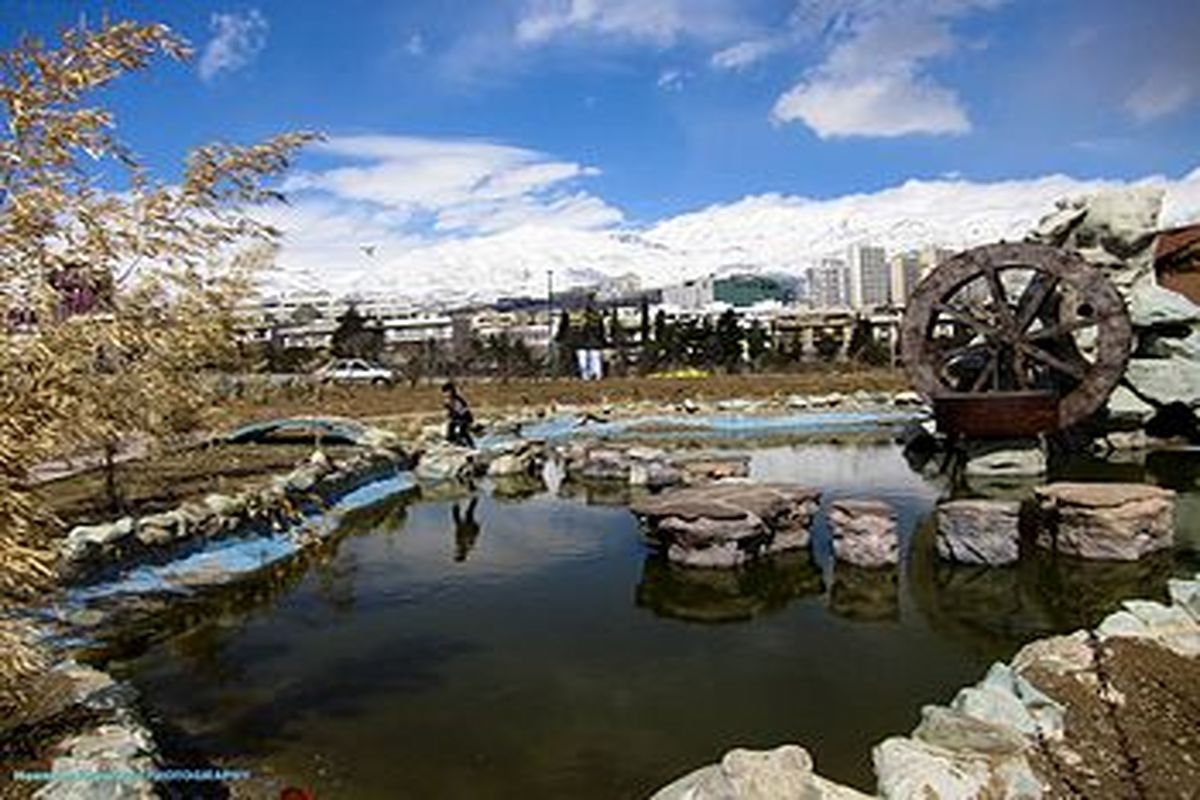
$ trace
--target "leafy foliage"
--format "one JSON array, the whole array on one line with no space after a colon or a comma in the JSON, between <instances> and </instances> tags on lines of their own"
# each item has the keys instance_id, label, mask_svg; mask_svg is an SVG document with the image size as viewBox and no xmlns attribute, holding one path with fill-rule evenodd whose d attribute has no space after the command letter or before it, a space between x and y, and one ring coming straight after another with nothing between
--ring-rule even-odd
<instances>
[{"instance_id":1,"label":"leafy foliage","mask_svg":"<svg viewBox=\"0 0 1200 800\"><path fill-rule=\"evenodd\" d=\"M144 70L160 57L187 58L189 46L164 25L124 21L67 29L53 47L30 37L0 55L0 98L5 125L0 130L0 595L10 602L44 586L52 576L52 560L43 543L55 522L26 492L32 467L63 452L112 452L119 443L138 436L154 443L197 424L215 383L197 377L237 358L231 330L236 304L251 286L254 271L270 260L278 232L248 214L247 208L280 198L270 181L286 169L296 149L315 137L310 133L288 133L248 147L219 142L191 152L178 183L156 182L130 149L114 136L114 115L89 100L123 74ZM18 677L36 666L36 659L13 644L16 634L6 627L0 662L0 704Z\"/></svg>"}]
</instances>

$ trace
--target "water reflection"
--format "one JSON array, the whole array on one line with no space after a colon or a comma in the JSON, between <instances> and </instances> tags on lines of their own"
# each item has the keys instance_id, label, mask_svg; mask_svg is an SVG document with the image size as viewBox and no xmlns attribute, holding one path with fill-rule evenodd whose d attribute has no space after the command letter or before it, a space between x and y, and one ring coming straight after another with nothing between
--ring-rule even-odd
<instances>
[{"instance_id":1,"label":"water reflection","mask_svg":"<svg viewBox=\"0 0 1200 800\"><path fill-rule=\"evenodd\" d=\"M517 475L497 477L491 479L491 488L492 496L498 500L506 502L518 502L535 496L547 490L546 484L540 477L521 474Z\"/></svg>"},{"instance_id":2,"label":"water reflection","mask_svg":"<svg viewBox=\"0 0 1200 800\"><path fill-rule=\"evenodd\" d=\"M452 506L452 519L454 527L455 552L454 557L454 562L464 562L474 547L481 533L481 528L475 517L476 508L478 503L478 497L473 497L466 503L465 512L461 510L459 502L455 502Z\"/></svg>"},{"instance_id":3,"label":"water reflection","mask_svg":"<svg viewBox=\"0 0 1200 800\"><path fill-rule=\"evenodd\" d=\"M859 621L894 621L900 619L899 584L898 570L894 567L868 568L838 563L834 569L828 607L832 612L848 619Z\"/></svg>"},{"instance_id":4,"label":"water reflection","mask_svg":"<svg viewBox=\"0 0 1200 800\"><path fill-rule=\"evenodd\" d=\"M1014 566L996 567L955 564L940 559L934 549L935 522L932 514L923 519L915 532L908 565L908 591L933 628L962 640L981 652L1007 653L1032 638L1094 626L1129 597L1165 599L1166 582L1176 570L1175 559L1171 552L1154 553L1136 562L1101 562L1065 557L1037 549L1025 540L1020 559Z\"/></svg>"},{"instance_id":5,"label":"water reflection","mask_svg":"<svg viewBox=\"0 0 1200 800\"><path fill-rule=\"evenodd\" d=\"M823 588L822 575L806 552L780 553L738 569L702 569L679 566L659 556L648 556L644 562L642 576L636 590L635 602L638 607L647 608L659 616L710 623L745 620L782 608L799 597L822 594Z\"/></svg>"}]
</instances>

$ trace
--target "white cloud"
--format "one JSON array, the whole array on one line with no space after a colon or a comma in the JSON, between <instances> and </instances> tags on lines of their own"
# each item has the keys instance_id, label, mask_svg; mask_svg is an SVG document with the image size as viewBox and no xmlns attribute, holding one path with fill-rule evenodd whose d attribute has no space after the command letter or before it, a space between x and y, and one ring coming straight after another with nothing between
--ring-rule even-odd
<instances>
[{"instance_id":1,"label":"white cloud","mask_svg":"<svg viewBox=\"0 0 1200 800\"><path fill-rule=\"evenodd\" d=\"M252 9L244 14L232 13L213 13L210 18L210 28L213 34L200 56L197 67L200 78L208 83L223 72L234 72L250 64L265 46L269 27L266 17L257 9Z\"/></svg>"},{"instance_id":2,"label":"white cloud","mask_svg":"<svg viewBox=\"0 0 1200 800\"><path fill-rule=\"evenodd\" d=\"M1125 102L1125 108L1138 121L1143 123L1150 122L1173 113L1183 108L1195 96L1194 75L1177 73L1173 71L1160 70L1153 73L1132 92L1128 96Z\"/></svg>"},{"instance_id":3,"label":"white cloud","mask_svg":"<svg viewBox=\"0 0 1200 800\"><path fill-rule=\"evenodd\" d=\"M676 92L681 91L689 75L687 71L677 68L667 68L660 73L656 83L657 87L666 91L672 91Z\"/></svg>"},{"instance_id":4,"label":"white cloud","mask_svg":"<svg viewBox=\"0 0 1200 800\"><path fill-rule=\"evenodd\" d=\"M742 41L718 51L711 56L710 63L713 68L718 69L736 71L744 69L762 60L782 48L786 43L781 39L753 39Z\"/></svg>"},{"instance_id":5,"label":"white cloud","mask_svg":"<svg viewBox=\"0 0 1200 800\"><path fill-rule=\"evenodd\" d=\"M803 122L823 138L851 136L899 136L913 134L960 134L971 130L970 119L956 91L939 83L928 72L929 62L954 54L963 45L950 30L950 21L975 9L998 5L1001 0L861 0L838 4L821 3L802 5L792 21L801 34L815 35L832 42L825 59L778 99L770 115L775 122Z\"/></svg>"},{"instance_id":6,"label":"white cloud","mask_svg":"<svg viewBox=\"0 0 1200 800\"><path fill-rule=\"evenodd\" d=\"M529 0L517 22L515 30L516 41L524 45L540 45L562 35L582 33L641 41L661 46L668 46L685 36L708 40L724 36L740 27L740 14L736 0Z\"/></svg>"},{"instance_id":7,"label":"white cloud","mask_svg":"<svg viewBox=\"0 0 1200 800\"><path fill-rule=\"evenodd\" d=\"M481 140L386 136L336 137L318 146L318 151L351 163L322 170L296 173L285 183L285 191L316 191L348 203L367 204L405 215L406 220L428 217L434 230L442 232L492 232L532 222L565 227L593 228L614 224L622 219L621 211L574 187L576 181L599 174L597 168L552 158L538 151Z\"/></svg>"}]
</instances>

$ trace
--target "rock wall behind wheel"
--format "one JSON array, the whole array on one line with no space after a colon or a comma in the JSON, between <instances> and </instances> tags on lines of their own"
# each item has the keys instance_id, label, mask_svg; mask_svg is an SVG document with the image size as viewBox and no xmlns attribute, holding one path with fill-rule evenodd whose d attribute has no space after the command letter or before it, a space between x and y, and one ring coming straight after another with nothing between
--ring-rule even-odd
<instances>
[{"instance_id":1,"label":"rock wall behind wheel","mask_svg":"<svg viewBox=\"0 0 1200 800\"><path fill-rule=\"evenodd\" d=\"M1132 187L1061 201L1052 213L1043 218L1027 238L1031 241L1075 250L1105 273L1126 299L1135 332L1135 350L1123 380L1109 402L1109 414L1118 421L1142 425L1165 412L1172 430L1162 432L1194 436L1200 403L1200 306L1184 295L1160 285L1155 269L1155 247L1164 192L1156 187Z\"/></svg>"}]
</instances>

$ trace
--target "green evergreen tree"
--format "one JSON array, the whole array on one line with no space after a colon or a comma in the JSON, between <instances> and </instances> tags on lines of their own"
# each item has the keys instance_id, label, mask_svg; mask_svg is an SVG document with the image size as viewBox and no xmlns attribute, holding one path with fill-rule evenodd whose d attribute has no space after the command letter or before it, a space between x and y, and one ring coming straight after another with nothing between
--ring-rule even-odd
<instances>
[{"instance_id":1,"label":"green evergreen tree","mask_svg":"<svg viewBox=\"0 0 1200 800\"><path fill-rule=\"evenodd\" d=\"M338 326L332 335L331 348L332 356L340 358L360 358L375 361L381 356L384 346L384 335L382 327L376 322L360 314L356 306L352 304L343 315L338 318Z\"/></svg>"},{"instance_id":2,"label":"green evergreen tree","mask_svg":"<svg viewBox=\"0 0 1200 800\"><path fill-rule=\"evenodd\" d=\"M719 318L713 334L715 342L715 362L721 366L726 372L735 372L740 368L743 357L743 341L744 335L734 311L730 308L725 310Z\"/></svg>"}]
</instances>

